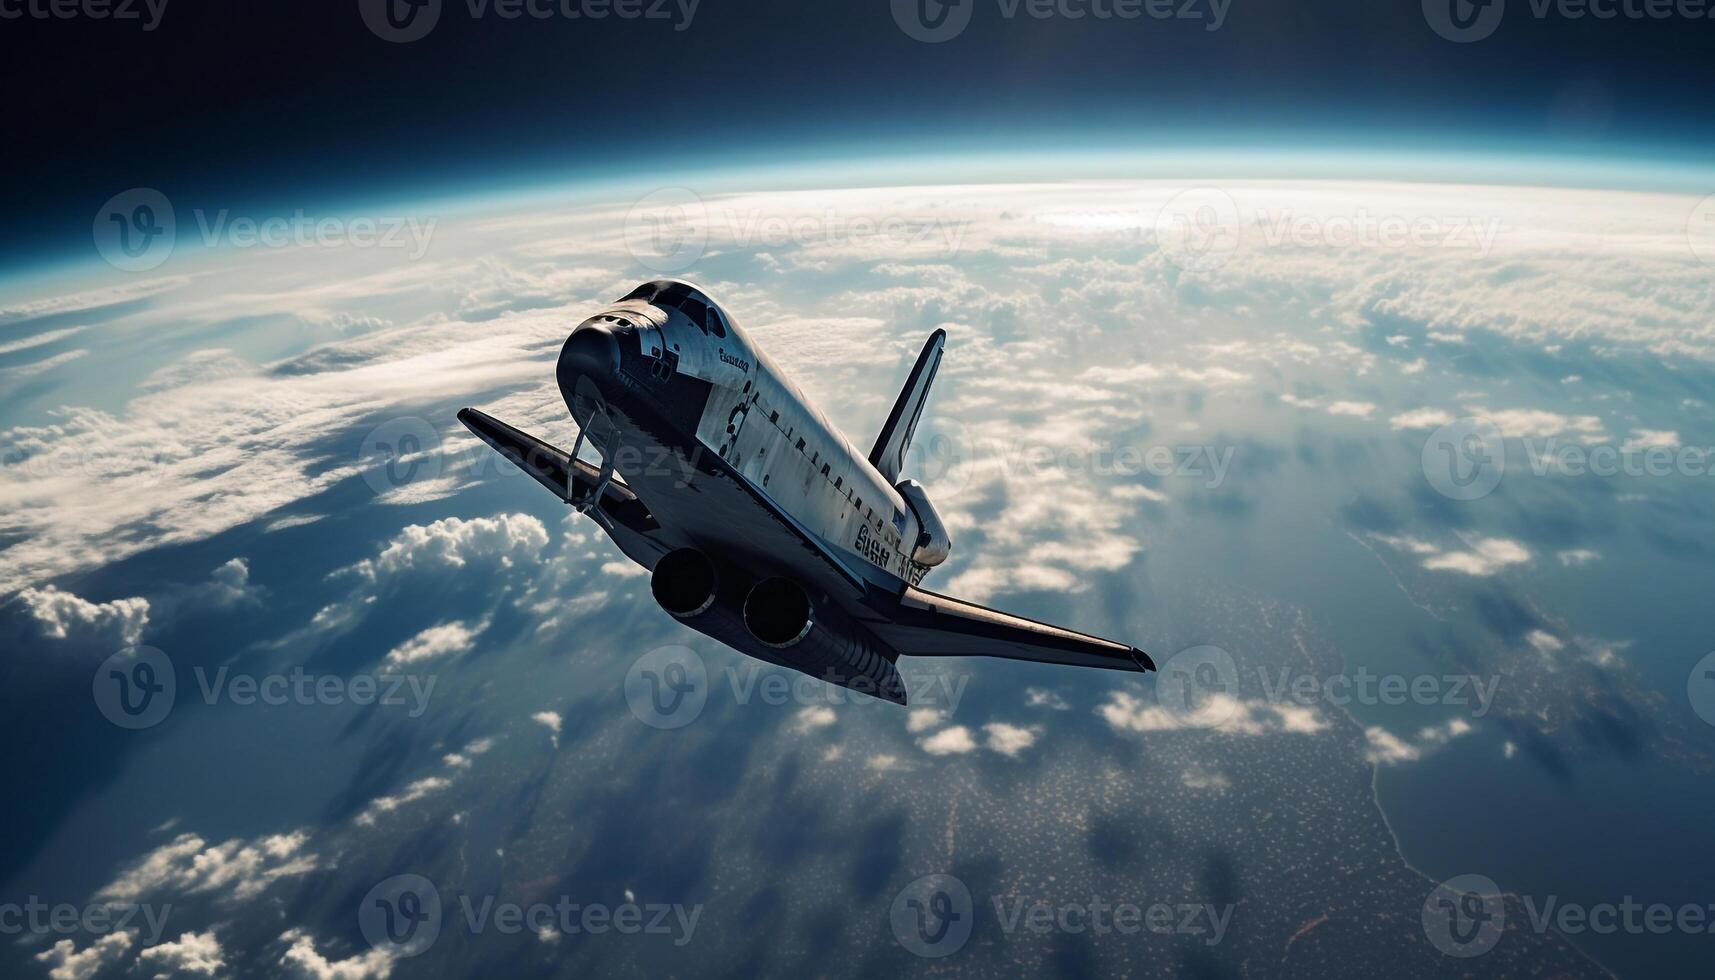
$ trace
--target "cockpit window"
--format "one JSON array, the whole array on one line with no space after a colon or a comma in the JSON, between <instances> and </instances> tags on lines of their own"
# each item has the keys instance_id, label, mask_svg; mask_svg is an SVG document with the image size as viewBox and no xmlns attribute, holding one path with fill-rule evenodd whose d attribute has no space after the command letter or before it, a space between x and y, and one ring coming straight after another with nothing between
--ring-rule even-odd
<instances>
[{"instance_id":1,"label":"cockpit window","mask_svg":"<svg viewBox=\"0 0 1715 980\"><path fill-rule=\"evenodd\" d=\"M705 322L707 307L698 299L686 297L677 304L678 308L695 324L706 331L708 329Z\"/></svg>"},{"instance_id":2,"label":"cockpit window","mask_svg":"<svg viewBox=\"0 0 1715 980\"><path fill-rule=\"evenodd\" d=\"M648 282L640 285L630 293L621 298L620 302L631 300L640 300L647 302L655 295L656 289L656 284L652 282Z\"/></svg>"},{"instance_id":3,"label":"cockpit window","mask_svg":"<svg viewBox=\"0 0 1715 980\"><path fill-rule=\"evenodd\" d=\"M704 323L706 330L721 338L726 338L726 331L723 319L717 309L711 305L706 308Z\"/></svg>"},{"instance_id":4,"label":"cockpit window","mask_svg":"<svg viewBox=\"0 0 1715 980\"><path fill-rule=\"evenodd\" d=\"M690 287L683 283L671 283L661 290L655 301L659 305L677 307L689 295Z\"/></svg>"}]
</instances>

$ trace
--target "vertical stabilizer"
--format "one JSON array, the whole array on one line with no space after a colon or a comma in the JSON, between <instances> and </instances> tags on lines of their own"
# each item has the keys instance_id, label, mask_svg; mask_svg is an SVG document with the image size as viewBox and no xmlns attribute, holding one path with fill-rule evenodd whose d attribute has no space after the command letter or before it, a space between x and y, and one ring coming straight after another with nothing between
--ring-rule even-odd
<instances>
[{"instance_id":1,"label":"vertical stabilizer","mask_svg":"<svg viewBox=\"0 0 1715 980\"><path fill-rule=\"evenodd\" d=\"M936 329L926 342L898 398L869 455L869 460L890 484L897 481L941 360L946 338L945 330Z\"/></svg>"}]
</instances>

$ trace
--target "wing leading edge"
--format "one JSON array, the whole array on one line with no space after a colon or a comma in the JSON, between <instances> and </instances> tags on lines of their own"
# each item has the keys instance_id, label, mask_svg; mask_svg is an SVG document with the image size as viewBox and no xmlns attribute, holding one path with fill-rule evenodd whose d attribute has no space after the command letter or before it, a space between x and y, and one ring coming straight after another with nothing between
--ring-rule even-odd
<instances>
[{"instance_id":1,"label":"wing leading edge","mask_svg":"<svg viewBox=\"0 0 1715 980\"><path fill-rule=\"evenodd\" d=\"M907 587L889 613L889 621L869 624L879 637L904 656L985 656L1075 666L1142 672L1155 670L1155 664L1142 650L1125 644L1020 617L917 588Z\"/></svg>"}]
</instances>

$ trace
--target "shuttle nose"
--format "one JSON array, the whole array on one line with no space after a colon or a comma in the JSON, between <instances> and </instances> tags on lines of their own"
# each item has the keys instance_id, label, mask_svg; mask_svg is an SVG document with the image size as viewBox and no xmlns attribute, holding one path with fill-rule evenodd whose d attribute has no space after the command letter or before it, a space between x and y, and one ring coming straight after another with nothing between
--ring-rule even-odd
<instances>
[{"instance_id":1,"label":"shuttle nose","mask_svg":"<svg viewBox=\"0 0 1715 980\"><path fill-rule=\"evenodd\" d=\"M607 323L587 323L575 329L563 347L558 363L557 373L561 388L567 392L575 391L579 377L586 377L600 390L607 386L620 367L620 351L618 341Z\"/></svg>"}]
</instances>

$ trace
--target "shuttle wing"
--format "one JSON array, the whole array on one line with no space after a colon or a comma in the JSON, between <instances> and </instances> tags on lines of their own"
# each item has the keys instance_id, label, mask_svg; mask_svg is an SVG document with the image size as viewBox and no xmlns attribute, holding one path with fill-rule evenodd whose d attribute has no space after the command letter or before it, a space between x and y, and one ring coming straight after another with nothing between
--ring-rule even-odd
<instances>
[{"instance_id":1,"label":"shuttle wing","mask_svg":"<svg viewBox=\"0 0 1715 980\"><path fill-rule=\"evenodd\" d=\"M457 413L459 421L509 461L563 500L569 502L593 491L598 482L599 472L596 467L504 422L475 409L466 408ZM670 546L656 540L660 525L631 489L612 480L605 489L598 507L608 519L608 531L627 555L647 567Z\"/></svg>"},{"instance_id":2,"label":"shuttle wing","mask_svg":"<svg viewBox=\"0 0 1715 980\"><path fill-rule=\"evenodd\" d=\"M869 622L875 633L903 656L986 656L1074 666L1094 667L1138 672L1155 670L1154 662L1143 651L1125 644L1034 621L914 587L907 587L889 613L889 622Z\"/></svg>"}]
</instances>

